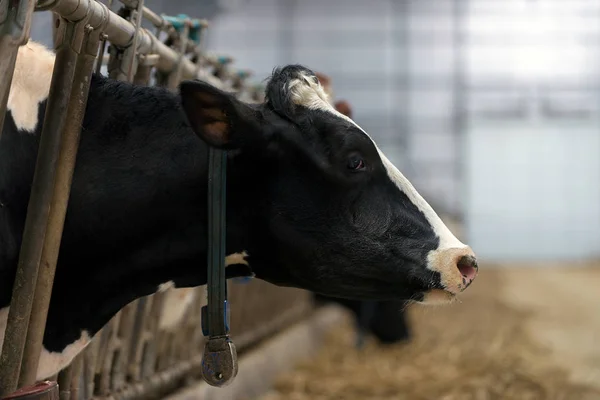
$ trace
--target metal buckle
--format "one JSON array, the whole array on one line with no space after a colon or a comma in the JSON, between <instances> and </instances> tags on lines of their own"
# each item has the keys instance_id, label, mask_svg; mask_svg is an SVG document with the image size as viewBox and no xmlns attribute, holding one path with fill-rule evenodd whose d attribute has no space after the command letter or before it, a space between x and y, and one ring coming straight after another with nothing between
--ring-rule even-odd
<instances>
[{"instance_id":1,"label":"metal buckle","mask_svg":"<svg viewBox=\"0 0 600 400\"><path fill-rule=\"evenodd\" d=\"M209 338L205 346L202 362L202 371L204 380L212 386L218 387L222 387L226 386L232 382L238 373L237 354L234 343L230 339L228 335L221 337L215 337Z\"/></svg>"}]
</instances>

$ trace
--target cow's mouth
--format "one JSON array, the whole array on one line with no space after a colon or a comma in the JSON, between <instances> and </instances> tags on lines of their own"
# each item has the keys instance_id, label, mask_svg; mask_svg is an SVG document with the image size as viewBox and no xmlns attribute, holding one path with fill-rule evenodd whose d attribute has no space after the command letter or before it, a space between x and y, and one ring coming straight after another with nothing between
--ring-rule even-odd
<instances>
[{"instance_id":1,"label":"cow's mouth","mask_svg":"<svg viewBox=\"0 0 600 400\"><path fill-rule=\"evenodd\" d=\"M451 303L456 302L457 298L456 294L444 289L439 289L435 288L430 290L423 293L423 299L417 303L428 305L442 305Z\"/></svg>"}]
</instances>

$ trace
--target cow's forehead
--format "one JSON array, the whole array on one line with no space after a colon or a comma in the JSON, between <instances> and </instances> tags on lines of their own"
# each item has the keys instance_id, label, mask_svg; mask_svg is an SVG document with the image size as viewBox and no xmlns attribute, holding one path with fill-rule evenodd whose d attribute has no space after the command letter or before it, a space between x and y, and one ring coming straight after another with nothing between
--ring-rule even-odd
<instances>
[{"instance_id":1,"label":"cow's forehead","mask_svg":"<svg viewBox=\"0 0 600 400\"><path fill-rule=\"evenodd\" d=\"M290 80L288 84L289 99L297 106L301 106L311 110L319 110L329 113L338 118L350 123L371 140L379 155L389 178L409 199L422 213L433 229L440 240L439 248L462 247L466 247L466 245L459 241L450 231L432 208L416 190L410 182L385 155L380 149L368 133L349 117L337 111L330 102L327 94L324 89L315 77L301 71L295 78Z\"/></svg>"}]
</instances>

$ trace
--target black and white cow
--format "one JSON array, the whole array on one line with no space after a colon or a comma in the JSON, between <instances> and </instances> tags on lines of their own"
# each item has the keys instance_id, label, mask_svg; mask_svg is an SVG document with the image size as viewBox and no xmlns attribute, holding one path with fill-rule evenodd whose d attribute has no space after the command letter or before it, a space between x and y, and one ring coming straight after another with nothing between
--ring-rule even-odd
<instances>
[{"instance_id":1,"label":"black and white cow","mask_svg":"<svg viewBox=\"0 0 600 400\"><path fill-rule=\"evenodd\" d=\"M37 376L44 379L66 366L108 320L130 301L168 287L195 287L206 283L207 146L228 148L227 277L254 276L277 285L298 287L327 295L359 299L409 299L419 302L448 302L466 288L478 273L473 251L451 233L432 209L359 126L332 108L313 73L300 65L291 65L275 70L266 88L267 102L256 105L244 104L231 95L200 81L183 82L177 95L158 87L140 87L94 75L92 79L43 344L44 348ZM0 144L0 322L6 319L18 257L54 59L53 53L32 41L20 48Z\"/></svg>"}]
</instances>

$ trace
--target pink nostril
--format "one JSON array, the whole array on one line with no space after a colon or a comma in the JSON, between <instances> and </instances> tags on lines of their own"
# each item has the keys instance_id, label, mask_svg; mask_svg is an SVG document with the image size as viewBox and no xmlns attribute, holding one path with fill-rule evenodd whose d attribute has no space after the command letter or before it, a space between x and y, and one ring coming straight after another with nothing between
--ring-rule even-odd
<instances>
[{"instance_id":1,"label":"pink nostril","mask_svg":"<svg viewBox=\"0 0 600 400\"><path fill-rule=\"evenodd\" d=\"M463 256L459 261L457 266L463 278L463 283L468 286L475 278L477 274L478 270L477 262L474 257L470 256Z\"/></svg>"}]
</instances>

